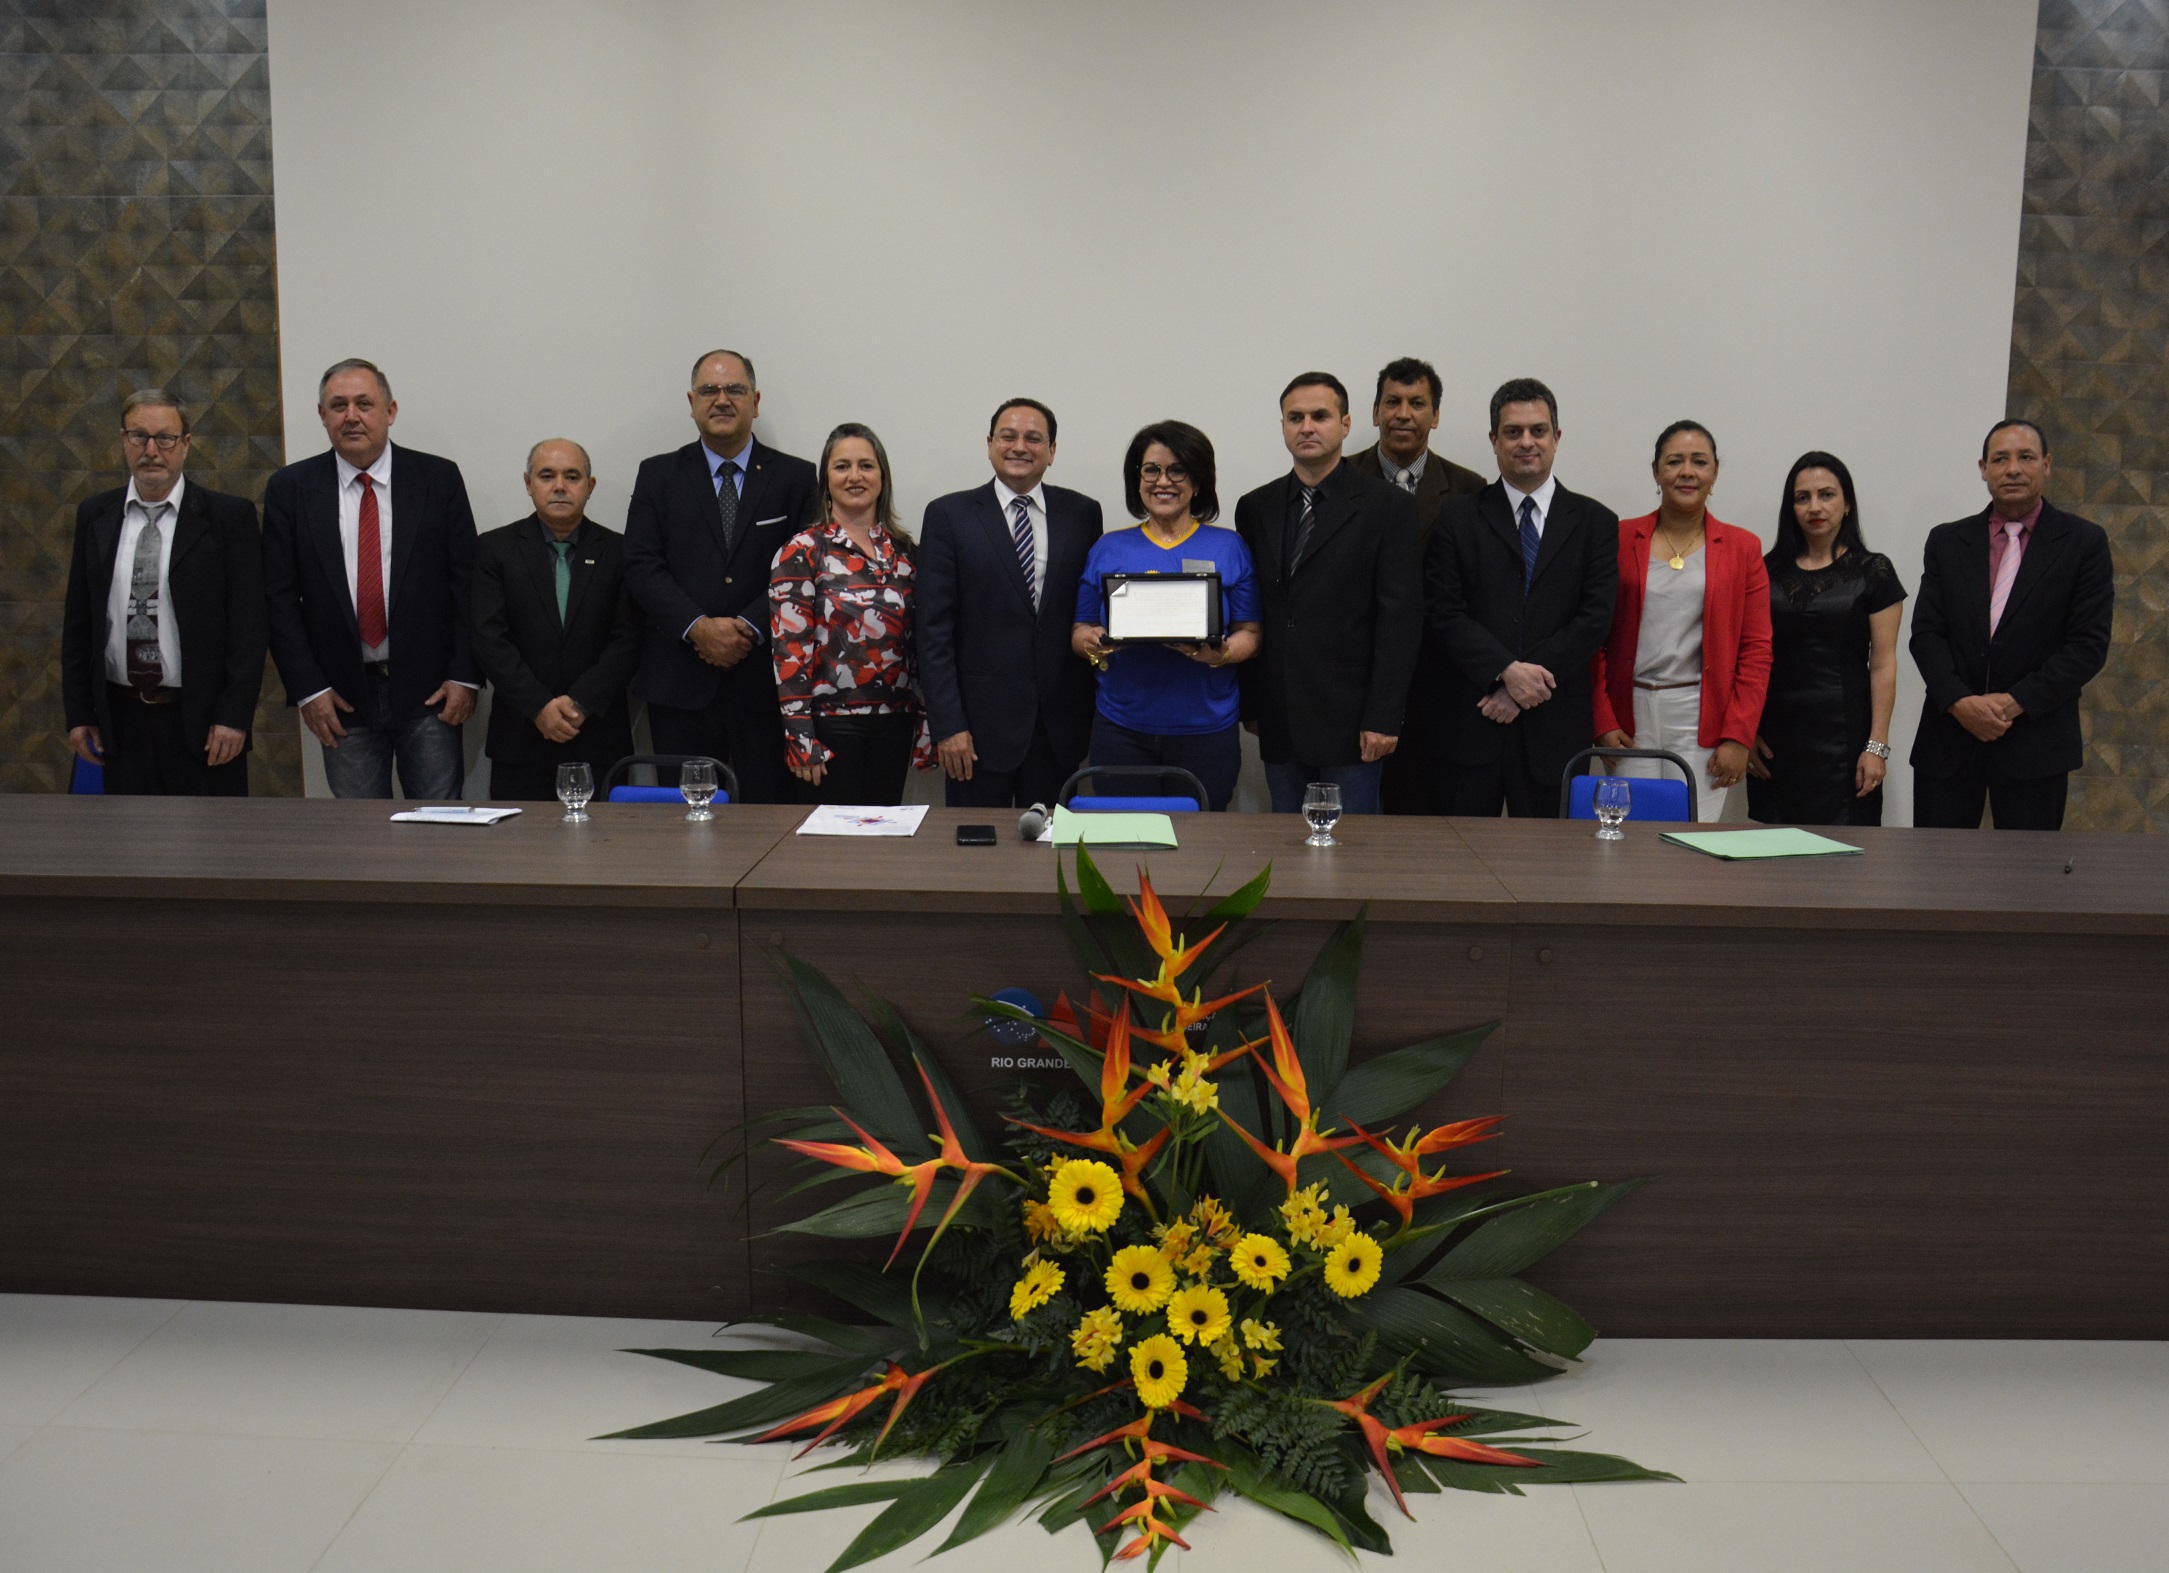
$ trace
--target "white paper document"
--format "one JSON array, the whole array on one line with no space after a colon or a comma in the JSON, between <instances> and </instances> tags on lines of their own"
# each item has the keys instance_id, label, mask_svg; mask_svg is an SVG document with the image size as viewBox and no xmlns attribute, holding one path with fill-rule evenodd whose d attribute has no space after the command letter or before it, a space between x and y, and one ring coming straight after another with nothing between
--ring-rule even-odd
<instances>
[{"instance_id":1,"label":"white paper document","mask_svg":"<svg viewBox=\"0 0 2169 1573\"><path fill-rule=\"evenodd\" d=\"M523 812L520 808L470 805L433 805L392 814L391 822L414 823L489 825Z\"/></svg>"},{"instance_id":2,"label":"white paper document","mask_svg":"<svg viewBox=\"0 0 2169 1573\"><path fill-rule=\"evenodd\" d=\"M1141 639L1203 640L1210 627L1212 583L1201 579L1169 579L1156 584L1149 578L1131 577L1113 586L1107 599L1107 637L1112 640Z\"/></svg>"},{"instance_id":3,"label":"white paper document","mask_svg":"<svg viewBox=\"0 0 2169 1573\"><path fill-rule=\"evenodd\" d=\"M882 837L909 837L916 833L928 810L928 804L903 806L822 805L815 807L797 829L797 835L815 835Z\"/></svg>"}]
</instances>

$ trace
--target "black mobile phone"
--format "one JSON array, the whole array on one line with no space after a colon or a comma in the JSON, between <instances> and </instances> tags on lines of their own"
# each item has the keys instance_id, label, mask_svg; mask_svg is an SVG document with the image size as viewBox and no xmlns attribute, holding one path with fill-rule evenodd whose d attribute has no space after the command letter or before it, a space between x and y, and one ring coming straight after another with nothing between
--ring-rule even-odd
<instances>
[{"instance_id":1,"label":"black mobile phone","mask_svg":"<svg viewBox=\"0 0 2169 1573\"><path fill-rule=\"evenodd\" d=\"M995 827L989 824L965 824L957 826L956 839L958 846L992 846L997 844L997 835Z\"/></svg>"}]
</instances>

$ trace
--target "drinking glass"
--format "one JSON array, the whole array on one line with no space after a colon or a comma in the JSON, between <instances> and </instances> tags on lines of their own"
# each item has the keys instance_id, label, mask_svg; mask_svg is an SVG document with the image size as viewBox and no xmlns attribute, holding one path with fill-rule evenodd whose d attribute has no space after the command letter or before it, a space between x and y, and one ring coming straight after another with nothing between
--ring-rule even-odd
<instances>
[{"instance_id":1,"label":"drinking glass","mask_svg":"<svg viewBox=\"0 0 2169 1573\"><path fill-rule=\"evenodd\" d=\"M1620 827L1631 811L1631 789L1627 780L1616 778L1604 778L1596 785L1594 796L1594 809L1599 822L1596 839L1609 840L1624 840L1624 834Z\"/></svg>"},{"instance_id":2,"label":"drinking glass","mask_svg":"<svg viewBox=\"0 0 2169 1573\"><path fill-rule=\"evenodd\" d=\"M1312 831L1304 844L1317 847L1329 847L1339 845L1331 832L1342 814L1341 788L1335 783L1311 783L1306 788L1302 811Z\"/></svg>"},{"instance_id":3,"label":"drinking glass","mask_svg":"<svg viewBox=\"0 0 2169 1573\"><path fill-rule=\"evenodd\" d=\"M591 766L584 762L561 763L557 770L556 788L557 796L567 810L561 823L586 823L590 817L584 810L595 792Z\"/></svg>"},{"instance_id":4,"label":"drinking glass","mask_svg":"<svg viewBox=\"0 0 2169 1573\"><path fill-rule=\"evenodd\" d=\"M687 821L709 821L715 817L708 805L715 796L718 784L714 762L707 760L690 760L680 766L680 792L689 806Z\"/></svg>"}]
</instances>

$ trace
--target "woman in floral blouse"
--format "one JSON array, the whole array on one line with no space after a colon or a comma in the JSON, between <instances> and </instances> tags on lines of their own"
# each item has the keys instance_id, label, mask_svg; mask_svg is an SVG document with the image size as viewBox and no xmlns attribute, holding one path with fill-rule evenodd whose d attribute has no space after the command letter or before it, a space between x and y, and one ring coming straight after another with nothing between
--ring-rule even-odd
<instances>
[{"instance_id":1,"label":"woman in floral blouse","mask_svg":"<svg viewBox=\"0 0 2169 1573\"><path fill-rule=\"evenodd\" d=\"M823 449L819 475L819 519L789 541L774 561L770 589L773 656L785 733L786 760L807 803L899 805L909 768L933 765L912 656L912 601L915 571L908 543L896 526L890 465L878 437L861 423L836 426Z\"/></svg>"}]
</instances>

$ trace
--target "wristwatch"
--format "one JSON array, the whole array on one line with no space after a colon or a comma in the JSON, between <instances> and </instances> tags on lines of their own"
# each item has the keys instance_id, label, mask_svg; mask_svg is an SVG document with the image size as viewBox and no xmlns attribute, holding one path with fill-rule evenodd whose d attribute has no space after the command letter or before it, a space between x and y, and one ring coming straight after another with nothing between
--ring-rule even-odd
<instances>
[{"instance_id":1,"label":"wristwatch","mask_svg":"<svg viewBox=\"0 0 2169 1573\"><path fill-rule=\"evenodd\" d=\"M1865 745L1865 751L1885 761L1889 760L1892 756L1891 746L1886 742L1876 740L1871 738Z\"/></svg>"}]
</instances>

